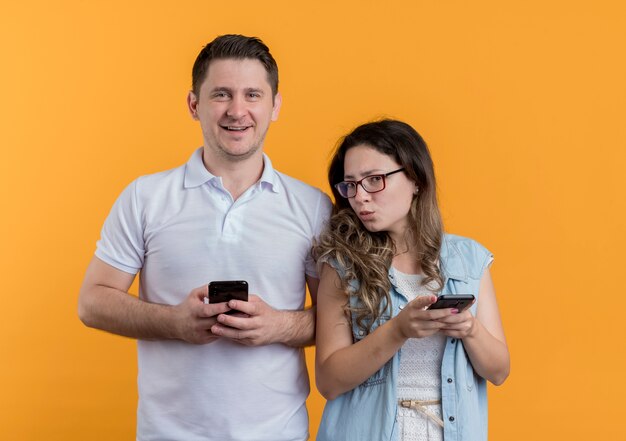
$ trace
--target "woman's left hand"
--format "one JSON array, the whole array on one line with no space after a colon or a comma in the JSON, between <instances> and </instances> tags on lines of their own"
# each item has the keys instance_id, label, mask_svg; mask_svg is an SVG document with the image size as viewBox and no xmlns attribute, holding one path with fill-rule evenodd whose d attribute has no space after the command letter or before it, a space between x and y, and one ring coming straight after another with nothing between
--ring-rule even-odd
<instances>
[{"instance_id":1,"label":"woman's left hand","mask_svg":"<svg viewBox=\"0 0 626 441\"><path fill-rule=\"evenodd\" d=\"M473 316L468 308L464 311L446 316L437 320L445 325L440 331L443 334L449 337L462 339L471 335L475 328L476 318Z\"/></svg>"}]
</instances>

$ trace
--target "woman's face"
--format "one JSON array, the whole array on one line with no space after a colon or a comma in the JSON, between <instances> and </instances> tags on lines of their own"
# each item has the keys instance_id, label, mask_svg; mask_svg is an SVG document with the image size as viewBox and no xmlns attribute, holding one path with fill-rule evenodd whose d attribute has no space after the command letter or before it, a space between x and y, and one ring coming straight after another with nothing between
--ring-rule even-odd
<instances>
[{"instance_id":1,"label":"woman's face","mask_svg":"<svg viewBox=\"0 0 626 441\"><path fill-rule=\"evenodd\" d=\"M416 193L416 185L414 181L410 180L404 172L398 172L384 178L386 187L381 191L373 193L366 192L361 185L357 185L357 195L349 199L349 203L367 230L372 232L387 231L396 244L403 238L408 224L408 215L412 201ZM370 175L383 175L396 170L402 167L392 157L382 153L365 144L361 144L351 148L346 152L344 164L344 181L358 181Z\"/></svg>"}]
</instances>

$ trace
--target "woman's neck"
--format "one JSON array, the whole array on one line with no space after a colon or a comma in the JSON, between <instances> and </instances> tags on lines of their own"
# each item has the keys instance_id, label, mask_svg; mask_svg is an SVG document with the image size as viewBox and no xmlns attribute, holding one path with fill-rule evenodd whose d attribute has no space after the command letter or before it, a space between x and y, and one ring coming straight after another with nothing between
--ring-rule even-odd
<instances>
[{"instance_id":1,"label":"woman's neck","mask_svg":"<svg viewBox=\"0 0 626 441\"><path fill-rule=\"evenodd\" d=\"M396 245L396 251L392 259L392 266L401 272L408 274L421 274L422 272L417 249L415 245L410 245L405 243L400 246Z\"/></svg>"}]
</instances>

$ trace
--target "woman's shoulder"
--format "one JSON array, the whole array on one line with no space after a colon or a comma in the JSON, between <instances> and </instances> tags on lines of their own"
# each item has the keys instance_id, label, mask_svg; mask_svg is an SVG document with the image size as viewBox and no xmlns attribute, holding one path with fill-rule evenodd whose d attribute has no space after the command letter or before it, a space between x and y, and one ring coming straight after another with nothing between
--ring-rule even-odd
<instances>
[{"instance_id":1,"label":"woman's shoulder","mask_svg":"<svg viewBox=\"0 0 626 441\"><path fill-rule=\"evenodd\" d=\"M493 254L486 248L478 242L470 238L451 234L445 234L443 239L441 251L441 259L445 269L449 275L456 275L461 278L468 277L475 278L480 278L485 269L493 261Z\"/></svg>"},{"instance_id":2,"label":"woman's shoulder","mask_svg":"<svg viewBox=\"0 0 626 441\"><path fill-rule=\"evenodd\" d=\"M346 273L349 268L349 266L345 259L342 259L335 253L331 255L326 255L322 257L318 260L318 265L327 264L337 272L342 279L346 278Z\"/></svg>"},{"instance_id":3,"label":"woman's shoulder","mask_svg":"<svg viewBox=\"0 0 626 441\"><path fill-rule=\"evenodd\" d=\"M351 264L345 259L335 254L332 256L325 256L318 261L318 270L321 274L321 264L327 264L336 271L340 279L344 280L350 291L357 291L360 285L360 281L354 277L354 272Z\"/></svg>"},{"instance_id":4,"label":"woman's shoulder","mask_svg":"<svg viewBox=\"0 0 626 441\"><path fill-rule=\"evenodd\" d=\"M469 250L472 249L479 249L486 250L485 247L475 240L470 238L458 235L446 233L444 236L443 241L444 245L455 246L460 248Z\"/></svg>"}]
</instances>

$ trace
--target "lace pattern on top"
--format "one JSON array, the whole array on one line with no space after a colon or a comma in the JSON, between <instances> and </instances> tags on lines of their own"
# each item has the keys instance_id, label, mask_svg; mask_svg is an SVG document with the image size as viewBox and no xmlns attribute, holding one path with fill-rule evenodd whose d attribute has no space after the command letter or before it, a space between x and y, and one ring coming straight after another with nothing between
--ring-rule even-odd
<instances>
[{"instance_id":1,"label":"lace pattern on top","mask_svg":"<svg viewBox=\"0 0 626 441\"><path fill-rule=\"evenodd\" d=\"M398 400L437 400L441 398L441 365L446 339L444 335L438 333L428 337L408 339L401 349L398 383ZM404 441L437 441L443 439L443 431L438 425L416 410L399 407L397 417L400 439ZM432 293L427 286L422 285L424 275L412 275L402 273L392 268L392 279L398 292L410 301L418 296L427 295ZM441 418L441 405L428 405L428 410Z\"/></svg>"}]
</instances>

